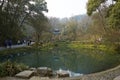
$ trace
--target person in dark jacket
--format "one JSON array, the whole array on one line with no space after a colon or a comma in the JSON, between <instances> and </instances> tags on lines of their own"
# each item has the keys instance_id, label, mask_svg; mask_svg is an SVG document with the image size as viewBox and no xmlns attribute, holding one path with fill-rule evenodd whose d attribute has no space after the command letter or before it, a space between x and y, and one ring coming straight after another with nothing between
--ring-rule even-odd
<instances>
[{"instance_id":1,"label":"person in dark jacket","mask_svg":"<svg viewBox=\"0 0 120 80\"><path fill-rule=\"evenodd\" d=\"M10 49L12 45L12 40L9 40L8 43Z\"/></svg>"}]
</instances>

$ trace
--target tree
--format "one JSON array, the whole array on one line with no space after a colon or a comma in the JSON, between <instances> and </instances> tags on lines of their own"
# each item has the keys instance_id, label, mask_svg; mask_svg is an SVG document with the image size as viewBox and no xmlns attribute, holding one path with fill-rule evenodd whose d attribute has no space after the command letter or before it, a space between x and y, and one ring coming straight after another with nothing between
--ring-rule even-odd
<instances>
[{"instance_id":1,"label":"tree","mask_svg":"<svg viewBox=\"0 0 120 80\"><path fill-rule=\"evenodd\" d=\"M90 17L91 16L93 12L97 11L98 14L99 12L100 21L101 19L103 30L104 28L104 33L107 31L106 26L105 15L103 13L106 11L102 11L105 9L107 5L105 4L107 0L96 0L98 1L94 0L89 0L87 4L87 13Z\"/></svg>"},{"instance_id":2,"label":"tree","mask_svg":"<svg viewBox=\"0 0 120 80\"><path fill-rule=\"evenodd\" d=\"M47 31L48 31L48 26L49 28L48 23L49 25L48 21L47 17L46 17L41 13L42 14L37 14L29 18L29 24L32 25L32 26L35 30L36 34L35 32L35 38L37 45L41 39L42 40L41 38L40 40L42 33L43 33Z\"/></svg>"},{"instance_id":3,"label":"tree","mask_svg":"<svg viewBox=\"0 0 120 80\"><path fill-rule=\"evenodd\" d=\"M22 31L23 26L24 24L28 24L28 17L30 17L31 15L31 17L36 14L44 14L41 12L45 11L49 11L47 9L46 3L47 4L44 0L0 0L0 31L1 35L0 37L1 41L0 45L1 44L3 43L5 39L11 39L15 41L19 39L23 36Z\"/></svg>"},{"instance_id":4,"label":"tree","mask_svg":"<svg viewBox=\"0 0 120 80\"><path fill-rule=\"evenodd\" d=\"M120 0L96 0L98 1L92 0L88 0L87 7L87 13L89 16L93 16L97 14L100 14L101 19L99 18L93 19L95 22L96 20L99 22L96 22L97 26L95 27L98 27L101 23L101 22L105 24L100 28L102 29L102 27L104 28L105 32L105 34L103 35L105 39L105 40L109 42L109 41L113 43L115 42L119 42L120 40L120 38L118 37L120 34L120 21L119 23L120 19L120 9L119 11L120 7ZM112 1L112 3L106 4L111 1Z\"/></svg>"},{"instance_id":5,"label":"tree","mask_svg":"<svg viewBox=\"0 0 120 80\"><path fill-rule=\"evenodd\" d=\"M109 8L108 12L107 16L108 14L107 18L108 24L111 28L118 30L120 29L120 9L119 11L120 7L120 0L119 0L114 4L116 5L111 5Z\"/></svg>"},{"instance_id":6,"label":"tree","mask_svg":"<svg viewBox=\"0 0 120 80\"><path fill-rule=\"evenodd\" d=\"M104 9L103 5L107 6L107 8L106 15L105 15L107 19L106 25L107 23L108 25L106 26L109 26L115 29L116 27L116 29L120 29L119 23L120 25L119 19L120 21L120 14L119 16L120 12L119 10L120 6L120 0L112 0L112 2L112 3L108 5L109 4L104 4L108 2L106 1L110 2L111 0L96 0L98 1L94 0L88 0L87 7L87 13L89 16L93 14L91 13L95 13L93 12L98 11L101 17L104 18L103 14L102 13L103 11L102 10Z\"/></svg>"},{"instance_id":7,"label":"tree","mask_svg":"<svg viewBox=\"0 0 120 80\"><path fill-rule=\"evenodd\" d=\"M77 20L76 20L72 18L70 19L69 20L66 24L68 32L68 35L71 40L75 40L77 36L78 23Z\"/></svg>"},{"instance_id":8,"label":"tree","mask_svg":"<svg viewBox=\"0 0 120 80\"><path fill-rule=\"evenodd\" d=\"M88 15L92 15L93 12L97 10L98 10L100 14L101 14L100 8L101 4L107 1L108 0L88 0L87 7L87 13ZM103 15L101 15L101 16L102 16Z\"/></svg>"}]
</instances>

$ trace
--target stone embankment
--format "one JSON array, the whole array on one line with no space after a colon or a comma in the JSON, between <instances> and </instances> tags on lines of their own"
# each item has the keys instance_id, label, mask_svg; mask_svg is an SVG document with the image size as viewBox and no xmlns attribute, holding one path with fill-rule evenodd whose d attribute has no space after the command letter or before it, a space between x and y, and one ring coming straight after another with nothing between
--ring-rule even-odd
<instances>
[{"instance_id":1,"label":"stone embankment","mask_svg":"<svg viewBox=\"0 0 120 80\"><path fill-rule=\"evenodd\" d=\"M84 75L80 77L76 77L64 79L67 80L120 80L120 76L119 78L120 74L120 65L116 67L108 70L96 73L87 75Z\"/></svg>"}]
</instances>

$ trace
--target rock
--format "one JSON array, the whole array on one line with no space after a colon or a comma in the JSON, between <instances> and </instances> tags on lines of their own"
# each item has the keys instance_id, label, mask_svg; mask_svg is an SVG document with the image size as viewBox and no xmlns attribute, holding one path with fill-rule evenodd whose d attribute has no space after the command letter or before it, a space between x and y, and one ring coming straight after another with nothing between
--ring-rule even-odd
<instances>
[{"instance_id":1,"label":"rock","mask_svg":"<svg viewBox=\"0 0 120 80\"><path fill-rule=\"evenodd\" d=\"M35 71L37 69L35 68L30 68L31 71Z\"/></svg>"},{"instance_id":2,"label":"rock","mask_svg":"<svg viewBox=\"0 0 120 80\"><path fill-rule=\"evenodd\" d=\"M120 76L119 76L115 78L113 79L115 80L120 80Z\"/></svg>"},{"instance_id":3,"label":"rock","mask_svg":"<svg viewBox=\"0 0 120 80\"><path fill-rule=\"evenodd\" d=\"M50 76L48 77L52 76L53 72L51 68L45 67L40 67L37 69L37 73L41 76L43 77Z\"/></svg>"},{"instance_id":4,"label":"rock","mask_svg":"<svg viewBox=\"0 0 120 80\"><path fill-rule=\"evenodd\" d=\"M34 76L28 80L49 80L49 78L47 77L43 77Z\"/></svg>"},{"instance_id":5,"label":"rock","mask_svg":"<svg viewBox=\"0 0 120 80\"><path fill-rule=\"evenodd\" d=\"M68 71L62 70L58 70L57 72L56 70L57 77L69 77L70 76Z\"/></svg>"},{"instance_id":6,"label":"rock","mask_svg":"<svg viewBox=\"0 0 120 80\"><path fill-rule=\"evenodd\" d=\"M28 70L33 71L34 71L34 76L38 76L37 69L35 68L31 68Z\"/></svg>"},{"instance_id":7,"label":"rock","mask_svg":"<svg viewBox=\"0 0 120 80\"><path fill-rule=\"evenodd\" d=\"M21 78L28 79L34 75L34 71L25 70L25 71L19 73L14 76Z\"/></svg>"}]
</instances>

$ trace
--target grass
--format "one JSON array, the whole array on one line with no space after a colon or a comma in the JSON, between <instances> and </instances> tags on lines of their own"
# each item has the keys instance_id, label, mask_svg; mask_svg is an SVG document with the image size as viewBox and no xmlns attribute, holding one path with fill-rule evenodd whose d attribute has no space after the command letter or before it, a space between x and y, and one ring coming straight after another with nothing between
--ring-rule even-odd
<instances>
[{"instance_id":1,"label":"grass","mask_svg":"<svg viewBox=\"0 0 120 80\"><path fill-rule=\"evenodd\" d=\"M69 46L67 47L70 47L72 49L88 49L99 50L106 51L110 51L114 52L115 50L114 51L114 46L109 46L102 44L87 44L75 43L71 43L67 45Z\"/></svg>"},{"instance_id":2,"label":"grass","mask_svg":"<svg viewBox=\"0 0 120 80\"><path fill-rule=\"evenodd\" d=\"M76 50L83 49L88 49L97 50L108 51L115 52L115 46L106 45L102 44L92 44L88 43L90 44L85 44L77 42L72 43L74 42L57 42L53 43L45 43L41 45L36 46L34 45L33 45L29 47L25 47L12 49L7 49L0 51L1 56L3 53L4 55L13 53L24 52L25 51L29 52L30 50L30 52L34 50L40 51L38 50L45 51L49 51L55 49L53 48L58 48L62 50L68 50L68 48Z\"/></svg>"}]
</instances>

